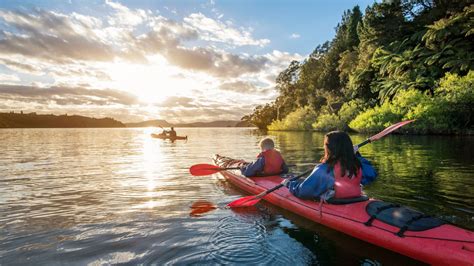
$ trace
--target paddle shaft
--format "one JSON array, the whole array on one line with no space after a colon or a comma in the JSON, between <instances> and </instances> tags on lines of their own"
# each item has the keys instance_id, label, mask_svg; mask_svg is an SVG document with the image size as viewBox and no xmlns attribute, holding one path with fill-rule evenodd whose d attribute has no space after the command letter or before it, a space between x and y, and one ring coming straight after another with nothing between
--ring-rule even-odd
<instances>
[{"instance_id":1,"label":"paddle shaft","mask_svg":"<svg viewBox=\"0 0 474 266\"><path fill-rule=\"evenodd\" d=\"M271 189L265 191L255 196L255 198L261 198L270 193L284 186L283 184L279 184ZM313 169L309 169L311 170L306 171L301 174L290 179L289 181L293 181L297 180L302 177L310 173Z\"/></svg>"},{"instance_id":2,"label":"paddle shaft","mask_svg":"<svg viewBox=\"0 0 474 266\"><path fill-rule=\"evenodd\" d=\"M366 145L367 144L371 143L373 141L369 138L367 139L361 143L355 146L359 148Z\"/></svg>"},{"instance_id":3,"label":"paddle shaft","mask_svg":"<svg viewBox=\"0 0 474 266\"><path fill-rule=\"evenodd\" d=\"M215 170L217 173L217 171L234 170L238 170L242 168L240 167L230 167L226 168L202 168L202 170ZM287 167L293 167L297 165L295 164L289 164L291 165L287 165Z\"/></svg>"}]
</instances>

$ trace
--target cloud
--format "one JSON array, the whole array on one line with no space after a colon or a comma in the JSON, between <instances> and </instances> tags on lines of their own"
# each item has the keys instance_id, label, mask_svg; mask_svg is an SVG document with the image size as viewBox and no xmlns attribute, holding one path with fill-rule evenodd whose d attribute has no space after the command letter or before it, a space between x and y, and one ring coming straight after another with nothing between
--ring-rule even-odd
<instances>
[{"instance_id":1,"label":"cloud","mask_svg":"<svg viewBox=\"0 0 474 266\"><path fill-rule=\"evenodd\" d=\"M20 81L19 77L17 75L11 74L4 74L0 73L0 82L15 82Z\"/></svg>"},{"instance_id":2,"label":"cloud","mask_svg":"<svg viewBox=\"0 0 474 266\"><path fill-rule=\"evenodd\" d=\"M19 60L12 60L4 58L0 58L0 64L1 64L12 70L19 72L30 74L39 75L44 73L41 69L41 68L36 66L35 64L31 64L21 63L17 61Z\"/></svg>"},{"instance_id":3,"label":"cloud","mask_svg":"<svg viewBox=\"0 0 474 266\"><path fill-rule=\"evenodd\" d=\"M184 27L178 23L164 19L154 25L153 30L138 38L137 47L149 53L155 52L159 53L167 59L172 64L185 69L206 72L212 75L221 77L232 76L238 76L247 73L252 73L262 71L268 60L263 56L250 56L238 55L211 48L194 47L188 48L182 45L182 41L192 40L196 40L200 34L197 31Z\"/></svg>"},{"instance_id":4,"label":"cloud","mask_svg":"<svg viewBox=\"0 0 474 266\"><path fill-rule=\"evenodd\" d=\"M266 94L270 92L271 91L271 87L265 87L257 86L251 82L243 81L236 81L232 82L228 82L224 83L219 86L219 89L227 91L230 91L245 94Z\"/></svg>"},{"instance_id":5,"label":"cloud","mask_svg":"<svg viewBox=\"0 0 474 266\"><path fill-rule=\"evenodd\" d=\"M184 42L200 39L211 39L238 45L262 45L265 41L252 39L250 33L233 29L211 19L206 18L201 14L196 14L202 23L207 23L207 27L198 28L198 24L193 27L158 16L147 18L144 14L143 19L148 18L150 29L146 32L137 36L130 30L125 29L120 33L116 32L114 27L99 28L103 25L100 20L91 17L75 14L68 16L49 11L36 10L30 14L10 11L0 11L4 21L10 26L16 29L17 33L9 33L0 39L0 56L3 55L1 60L12 67L33 73L42 71L26 65L12 64L13 61L5 56L11 55L22 56L26 58L34 58L53 64L72 65L82 61L95 61L112 62L118 58L134 62L147 63L146 57L155 54L159 54L165 57L170 63L182 68L194 71L202 71L219 77L234 76L261 71L268 60L264 57L233 54L210 47L185 47ZM106 2L114 8L122 12L132 12L127 8L115 2ZM103 39L110 35L115 44ZM218 30L215 36L209 37L214 28Z\"/></svg>"},{"instance_id":6,"label":"cloud","mask_svg":"<svg viewBox=\"0 0 474 266\"><path fill-rule=\"evenodd\" d=\"M290 36L291 39L297 39L301 37L300 34L296 33L292 33Z\"/></svg>"},{"instance_id":7,"label":"cloud","mask_svg":"<svg viewBox=\"0 0 474 266\"><path fill-rule=\"evenodd\" d=\"M105 89L101 90L97 89L90 89L79 87L72 88L55 86L46 88L42 88L34 86L0 84L0 99L27 102L31 102L45 104L54 103L58 105L110 105L114 104L131 105L140 103L134 95L121 91L110 89Z\"/></svg>"},{"instance_id":8,"label":"cloud","mask_svg":"<svg viewBox=\"0 0 474 266\"><path fill-rule=\"evenodd\" d=\"M10 26L16 29L17 33L6 33L0 40L0 54L14 54L39 58L50 61L63 63L75 60L110 61L114 59L114 52L111 47L103 43L90 26L82 21L75 20L74 17L70 17L50 11L36 10L29 14L18 11L17 12L0 10L0 18Z\"/></svg>"},{"instance_id":9,"label":"cloud","mask_svg":"<svg viewBox=\"0 0 474 266\"><path fill-rule=\"evenodd\" d=\"M146 12L144 10L138 9L134 11L131 10L125 6L117 2L114 2L110 0L105 0L106 4L114 9L116 12L114 15L109 17L108 22L111 25L123 26L128 27L132 27L140 24L144 22L147 16Z\"/></svg>"},{"instance_id":10,"label":"cloud","mask_svg":"<svg viewBox=\"0 0 474 266\"><path fill-rule=\"evenodd\" d=\"M176 107L183 107L190 108L197 107L197 105L193 103L195 99L187 97L171 96L173 97L168 97L166 100L159 104L158 105L158 106L163 107L173 108Z\"/></svg>"},{"instance_id":11,"label":"cloud","mask_svg":"<svg viewBox=\"0 0 474 266\"><path fill-rule=\"evenodd\" d=\"M221 22L205 16L201 13L194 13L184 18L186 25L199 32L201 39L208 41L219 42L239 46L243 46L248 45L264 47L271 42L267 39L256 39L252 38L250 30L241 28L240 30L231 27Z\"/></svg>"},{"instance_id":12,"label":"cloud","mask_svg":"<svg viewBox=\"0 0 474 266\"><path fill-rule=\"evenodd\" d=\"M158 108L167 114L180 114L184 120L201 120L238 118L252 109L254 105L273 99L277 95L273 89L274 79L292 60L301 60L302 56L275 50L265 54L246 54L232 48L245 46L246 52L268 45L270 40L253 37L251 28L239 27L229 21L221 21L217 10L212 11L216 18L210 18L200 13L192 13L182 19L172 20L149 10L133 9L114 1L106 0L107 13L96 16L74 13L66 14L38 9L27 11L11 11L0 8L0 64L15 72L16 77L4 76L3 81L11 85L0 84L0 103L14 109L19 106L41 110L57 110L85 114L101 113L118 118L142 117L145 113L155 117L158 112L149 112L133 94L142 96L159 88L170 88L179 92L152 108ZM235 97L236 92L250 96L245 104ZM17 80L19 73L26 74ZM156 97L156 102L160 101L163 97Z\"/></svg>"},{"instance_id":13,"label":"cloud","mask_svg":"<svg viewBox=\"0 0 474 266\"><path fill-rule=\"evenodd\" d=\"M84 77L88 79L95 79L103 81L111 81L111 77L105 72L99 69L91 67L85 68L78 66L70 66L68 67L58 67L52 68L48 70L48 74L57 79L62 80L62 79L71 80L71 77Z\"/></svg>"},{"instance_id":14,"label":"cloud","mask_svg":"<svg viewBox=\"0 0 474 266\"><path fill-rule=\"evenodd\" d=\"M234 77L249 73L253 73L262 71L268 61L267 58L260 56L241 56L204 48L195 48L191 49L181 48L172 48L166 54L166 58L172 63L186 69L203 71L218 77Z\"/></svg>"}]
</instances>

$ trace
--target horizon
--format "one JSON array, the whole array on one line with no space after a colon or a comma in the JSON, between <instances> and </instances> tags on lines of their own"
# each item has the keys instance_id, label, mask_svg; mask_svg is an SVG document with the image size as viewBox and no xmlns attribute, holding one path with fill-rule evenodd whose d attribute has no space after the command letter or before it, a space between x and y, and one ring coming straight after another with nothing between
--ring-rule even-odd
<instances>
[{"instance_id":1,"label":"horizon","mask_svg":"<svg viewBox=\"0 0 474 266\"><path fill-rule=\"evenodd\" d=\"M69 117L74 116L81 116L86 118L99 119L112 119L118 122L125 124L135 124L158 121L165 122L171 125L192 124L199 123L203 123L226 122L243 122L239 119L235 120L231 119L201 120L190 122L171 122L166 119L167 118L152 119L132 121L123 121L119 119L109 116L85 116L80 114L58 113L48 113L28 112L24 112L21 110L17 111L10 111L8 112L4 111L0 111L0 114L6 114L35 115L42 115L65 116Z\"/></svg>"},{"instance_id":2,"label":"horizon","mask_svg":"<svg viewBox=\"0 0 474 266\"><path fill-rule=\"evenodd\" d=\"M260 1L245 4L227 1L197 1L191 5L186 1L161 1L153 3L145 1L93 1L79 2L72 0L66 3L53 1L23 1L20 6L14 1L3 1L0 6L0 112L19 112L60 115L66 113L90 117L110 117L126 123L159 119L165 119L171 123L189 123L222 120L237 120L251 112L255 106L274 100L278 94L275 88L275 77L294 60L301 61L318 45L331 40L344 11L359 5L362 11L375 1L349 0L336 3L303 1L304 5L290 2L278 2L268 5Z\"/></svg>"}]
</instances>

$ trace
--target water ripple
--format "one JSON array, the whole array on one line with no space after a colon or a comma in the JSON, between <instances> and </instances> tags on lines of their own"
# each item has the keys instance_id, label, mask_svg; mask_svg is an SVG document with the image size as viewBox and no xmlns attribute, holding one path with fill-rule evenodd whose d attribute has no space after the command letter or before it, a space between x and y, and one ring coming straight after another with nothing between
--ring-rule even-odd
<instances>
[{"instance_id":1,"label":"water ripple","mask_svg":"<svg viewBox=\"0 0 474 266\"><path fill-rule=\"evenodd\" d=\"M350 237L336 237L334 232L318 236L318 242L314 240L315 232L301 229L312 224L295 216L273 215L284 211L255 209L236 212L222 207L244 193L233 187L219 175L195 177L189 175L187 167L199 163L209 163L212 155L216 153L252 161L258 152L258 142L265 134L252 129L219 128L215 129L179 129L179 134L191 136L187 142L172 142L149 138L150 129L0 129L0 146L3 152L0 161L0 265L22 264L33 265L167 264L253 264L280 265L335 264L341 256L350 264L393 263L393 255L387 259L376 257L384 251L379 249L368 254L355 254ZM474 139L455 138L390 136L363 148L362 154L375 163L380 175L379 180L365 189L371 196L412 206L428 213L435 213L446 219L473 229L474 198L473 161ZM289 163L305 163L318 161L322 154L321 145L324 135L319 133L291 132L271 132L271 136ZM190 215L190 207L197 201L209 202L218 207L202 215ZM372 246L357 242L357 249L373 250ZM367 136L353 135L354 142L362 141ZM294 171L304 171L309 165L294 167ZM405 259L396 257L396 264L406 264Z\"/></svg>"}]
</instances>

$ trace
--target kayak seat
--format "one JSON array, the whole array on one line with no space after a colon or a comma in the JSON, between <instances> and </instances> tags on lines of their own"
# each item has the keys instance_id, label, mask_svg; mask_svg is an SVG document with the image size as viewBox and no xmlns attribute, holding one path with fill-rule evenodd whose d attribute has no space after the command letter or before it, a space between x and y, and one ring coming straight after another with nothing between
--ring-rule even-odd
<instances>
[{"instance_id":1,"label":"kayak seat","mask_svg":"<svg viewBox=\"0 0 474 266\"><path fill-rule=\"evenodd\" d=\"M364 225L371 226L373 220L378 220L387 224L400 228L400 230L395 234L401 238L406 231L422 231L434 228L445 224L446 222L440 219L426 215L418 211L396 204L380 201L373 201L366 205L366 211L370 218Z\"/></svg>"},{"instance_id":2,"label":"kayak seat","mask_svg":"<svg viewBox=\"0 0 474 266\"><path fill-rule=\"evenodd\" d=\"M341 205L354 203L361 202L369 200L369 197L365 195L361 195L363 196L352 198L342 198L344 199L331 198L326 201L328 204L337 205Z\"/></svg>"}]
</instances>

